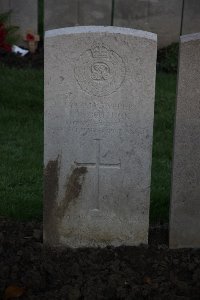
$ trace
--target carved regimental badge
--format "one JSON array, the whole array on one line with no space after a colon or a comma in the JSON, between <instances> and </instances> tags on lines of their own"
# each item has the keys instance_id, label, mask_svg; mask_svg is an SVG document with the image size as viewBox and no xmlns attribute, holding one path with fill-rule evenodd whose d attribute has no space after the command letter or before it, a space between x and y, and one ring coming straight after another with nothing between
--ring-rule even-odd
<instances>
[{"instance_id":1,"label":"carved regimental badge","mask_svg":"<svg viewBox=\"0 0 200 300\"><path fill-rule=\"evenodd\" d=\"M108 47L101 43L97 43L92 48L87 50L83 53L80 56L75 67L75 75L76 79L82 90L86 92L91 95L100 96L105 96L110 94L116 91L120 87L124 80L125 76L125 65L122 58L114 51L109 49Z\"/></svg>"}]
</instances>

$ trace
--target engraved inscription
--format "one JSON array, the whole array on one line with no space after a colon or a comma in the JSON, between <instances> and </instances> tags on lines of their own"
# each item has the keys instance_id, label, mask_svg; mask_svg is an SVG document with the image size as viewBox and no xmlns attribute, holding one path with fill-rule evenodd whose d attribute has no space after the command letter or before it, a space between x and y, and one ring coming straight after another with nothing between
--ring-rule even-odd
<instances>
[{"instance_id":1,"label":"engraved inscription","mask_svg":"<svg viewBox=\"0 0 200 300\"><path fill-rule=\"evenodd\" d=\"M105 96L111 94L116 91L120 87L124 80L126 71L125 69L125 65L121 56L114 51L110 49L102 43L97 43L99 44L94 44L92 48L87 50L81 54L74 69L75 77L81 89L87 93L91 95L98 96Z\"/></svg>"},{"instance_id":2,"label":"engraved inscription","mask_svg":"<svg viewBox=\"0 0 200 300\"><path fill-rule=\"evenodd\" d=\"M102 63L97 62L96 64L95 62L93 66L92 64L91 71L91 78L94 80L102 81L103 80L108 80L110 75L110 69L108 65L104 63L100 62Z\"/></svg>"},{"instance_id":3,"label":"engraved inscription","mask_svg":"<svg viewBox=\"0 0 200 300\"><path fill-rule=\"evenodd\" d=\"M94 168L96 169L96 173L95 180L96 181L95 186L96 195L95 196L95 205L94 210L99 210L100 206L99 200L100 192L100 169L105 168L109 168L114 169L118 168L119 170L121 167L121 162L119 159L119 163L113 164L105 163L101 163L101 158L100 160L101 152L100 143L100 139L94 139L94 140L96 143L96 162L79 162L75 161L76 166L81 167Z\"/></svg>"}]
</instances>

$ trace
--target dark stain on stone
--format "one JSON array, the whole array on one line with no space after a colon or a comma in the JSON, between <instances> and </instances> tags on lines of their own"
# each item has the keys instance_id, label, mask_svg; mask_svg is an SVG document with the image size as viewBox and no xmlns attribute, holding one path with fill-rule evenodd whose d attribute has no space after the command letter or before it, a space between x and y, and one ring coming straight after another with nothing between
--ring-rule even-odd
<instances>
[{"instance_id":1,"label":"dark stain on stone","mask_svg":"<svg viewBox=\"0 0 200 300\"><path fill-rule=\"evenodd\" d=\"M45 243L50 244L54 244L58 242L58 222L56 214L56 204L58 189L59 167L59 155L55 161L52 161L54 160L49 161L44 171L44 223L45 239Z\"/></svg>"},{"instance_id":2,"label":"dark stain on stone","mask_svg":"<svg viewBox=\"0 0 200 300\"><path fill-rule=\"evenodd\" d=\"M87 172L87 168L85 167L78 167L74 169L69 177L68 177L66 185L66 189L64 198L61 205L59 207L59 218L62 218L65 214L65 213L69 206L69 204L79 197L85 177L85 175Z\"/></svg>"},{"instance_id":3,"label":"dark stain on stone","mask_svg":"<svg viewBox=\"0 0 200 300\"><path fill-rule=\"evenodd\" d=\"M69 206L69 204L79 197L85 177L83 176L88 172L86 167L75 168L67 179L65 195L59 206L57 203L58 190L58 186L59 180L58 182L60 167L60 162L59 155L55 161L49 161L45 169L44 176L44 227L45 237L44 241L46 245L53 246L59 246L59 229L61 225L63 217L64 217L65 213Z\"/></svg>"}]
</instances>

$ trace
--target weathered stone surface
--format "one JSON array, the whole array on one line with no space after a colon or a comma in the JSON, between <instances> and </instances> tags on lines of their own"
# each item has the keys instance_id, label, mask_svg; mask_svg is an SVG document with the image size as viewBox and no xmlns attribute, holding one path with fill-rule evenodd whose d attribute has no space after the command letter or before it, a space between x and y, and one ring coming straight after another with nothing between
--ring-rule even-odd
<instances>
[{"instance_id":1,"label":"weathered stone surface","mask_svg":"<svg viewBox=\"0 0 200 300\"><path fill-rule=\"evenodd\" d=\"M147 243L148 237L151 157L154 105L155 74L156 68L156 35L141 31L112 27L94 27L78 27L47 31L45 41L45 199L44 222L44 239L47 244L54 245L62 244L74 247L84 246L129 245L137 245L141 243Z\"/></svg>"},{"instance_id":2,"label":"weathered stone surface","mask_svg":"<svg viewBox=\"0 0 200 300\"><path fill-rule=\"evenodd\" d=\"M182 7L182 0L133 0L115 0L115 4L114 23L115 26L122 26L140 29L153 32L158 34L158 47L161 48L169 45L174 42L178 42L180 34L181 23Z\"/></svg>"},{"instance_id":3,"label":"weathered stone surface","mask_svg":"<svg viewBox=\"0 0 200 300\"><path fill-rule=\"evenodd\" d=\"M57 1L53 0L45 0L45 28L46 30L78 25L112 25L112 15L114 18L114 25L119 26L130 27L148 31L158 34L158 47L161 48L179 41L180 33L182 29L182 34L194 33L200 31L200 0L184 0L184 5L183 22L181 23L182 11L183 0L113 0L115 1L109 0L61 0ZM183 26L181 30L181 25L182 24Z\"/></svg>"},{"instance_id":4,"label":"weathered stone surface","mask_svg":"<svg viewBox=\"0 0 200 300\"><path fill-rule=\"evenodd\" d=\"M200 32L200 1L198 0L184 0L184 6L183 23L182 34L188 34Z\"/></svg>"},{"instance_id":5,"label":"weathered stone surface","mask_svg":"<svg viewBox=\"0 0 200 300\"><path fill-rule=\"evenodd\" d=\"M78 20L79 25L111 25L112 7L112 0L82 0L80 4L79 15L79 22Z\"/></svg>"},{"instance_id":6,"label":"weathered stone surface","mask_svg":"<svg viewBox=\"0 0 200 300\"><path fill-rule=\"evenodd\" d=\"M0 0L0 13L3 13L9 11L10 7L9 5L9 1L7 0L8 1L4 0Z\"/></svg>"},{"instance_id":7,"label":"weathered stone surface","mask_svg":"<svg viewBox=\"0 0 200 300\"><path fill-rule=\"evenodd\" d=\"M74 0L60 0L59 4L54 0L45 0L45 30L60 28L68 26L83 25L111 25L112 7L112 0L80 0L82 1Z\"/></svg>"},{"instance_id":8,"label":"weathered stone surface","mask_svg":"<svg viewBox=\"0 0 200 300\"><path fill-rule=\"evenodd\" d=\"M44 24L45 30L46 30L65 27L78 25L78 0L59 0L59 5L57 1L53 0L45 0L44 11Z\"/></svg>"},{"instance_id":9,"label":"weathered stone surface","mask_svg":"<svg viewBox=\"0 0 200 300\"><path fill-rule=\"evenodd\" d=\"M179 73L176 119L174 147L173 177L172 188L170 224L170 248L191 247L200 247L200 34L181 36L180 50Z\"/></svg>"},{"instance_id":10,"label":"weathered stone surface","mask_svg":"<svg viewBox=\"0 0 200 300\"><path fill-rule=\"evenodd\" d=\"M0 12L7 12L8 10L12 10L10 21L10 24L20 27L19 28L20 39L19 44L23 44L25 43L23 39L27 31L30 30L37 34L38 30L38 1L36 0L2 0L4 1L0 1Z\"/></svg>"}]
</instances>

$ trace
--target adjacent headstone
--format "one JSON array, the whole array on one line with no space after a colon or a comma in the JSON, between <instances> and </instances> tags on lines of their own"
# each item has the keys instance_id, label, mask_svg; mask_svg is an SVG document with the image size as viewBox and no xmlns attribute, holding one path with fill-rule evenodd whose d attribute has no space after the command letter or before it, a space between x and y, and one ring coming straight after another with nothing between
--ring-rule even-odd
<instances>
[{"instance_id":1,"label":"adjacent headstone","mask_svg":"<svg viewBox=\"0 0 200 300\"><path fill-rule=\"evenodd\" d=\"M182 34L188 34L200 32L200 1L198 0L184 0L184 8L183 19Z\"/></svg>"},{"instance_id":2,"label":"adjacent headstone","mask_svg":"<svg viewBox=\"0 0 200 300\"><path fill-rule=\"evenodd\" d=\"M6 12L10 10L10 7L9 2L11 1L6 0L8 1L4 0L0 0L0 14Z\"/></svg>"},{"instance_id":3,"label":"adjacent headstone","mask_svg":"<svg viewBox=\"0 0 200 300\"><path fill-rule=\"evenodd\" d=\"M112 7L112 0L80 0L82 1L74 0L61 0L57 1L53 0L45 0L45 22L44 22L46 30L78 25L111 25Z\"/></svg>"},{"instance_id":4,"label":"adjacent headstone","mask_svg":"<svg viewBox=\"0 0 200 300\"><path fill-rule=\"evenodd\" d=\"M197 34L181 36L180 48L179 69L179 76L177 102L176 121L175 131L174 150L173 175L170 222L170 248L200 247L200 33Z\"/></svg>"},{"instance_id":5,"label":"adjacent headstone","mask_svg":"<svg viewBox=\"0 0 200 300\"><path fill-rule=\"evenodd\" d=\"M122 26L140 29L150 31L158 34L158 47L161 48L168 46L174 42L178 42L180 34L181 23L182 9L182 0L133 0L115 0L114 21L114 26Z\"/></svg>"},{"instance_id":6,"label":"adjacent headstone","mask_svg":"<svg viewBox=\"0 0 200 300\"><path fill-rule=\"evenodd\" d=\"M73 247L91 246L122 245L137 245L148 241L151 160L154 106L155 75L156 71L156 52L157 46L155 34L130 29L111 27L95 27L89 26L46 31L45 47L45 193L44 216L44 240L46 244L53 245L61 244Z\"/></svg>"},{"instance_id":7,"label":"adjacent headstone","mask_svg":"<svg viewBox=\"0 0 200 300\"><path fill-rule=\"evenodd\" d=\"M45 30L60 28L69 26L74 26L78 24L78 0L61 0L57 1L53 0L44 0L44 26Z\"/></svg>"},{"instance_id":8,"label":"adjacent headstone","mask_svg":"<svg viewBox=\"0 0 200 300\"><path fill-rule=\"evenodd\" d=\"M112 0L82 0L79 5L79 17L78 24L81 25L111 25L112 9Z\"/></svg>"},{"instance_id":9,"label":"adjacent headstone","mask_svg":"<svg viewBox=\"0 0 200 300\"><path fill-rule=\"evenodd\" d=\"M0 13L2 13L6 12L10 10L12 11L10 19L10 24L19 27L19 31L20 37L19 44L24 44L23 40L25 35L27 31L30 31L36 34L37 34L38 30L38 1L36 0L0 0Z\"/></svg>"}]
</instances>

